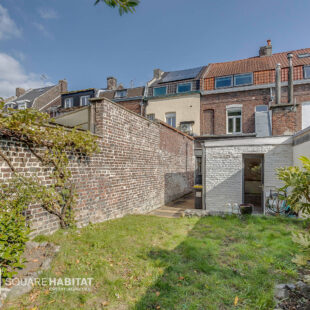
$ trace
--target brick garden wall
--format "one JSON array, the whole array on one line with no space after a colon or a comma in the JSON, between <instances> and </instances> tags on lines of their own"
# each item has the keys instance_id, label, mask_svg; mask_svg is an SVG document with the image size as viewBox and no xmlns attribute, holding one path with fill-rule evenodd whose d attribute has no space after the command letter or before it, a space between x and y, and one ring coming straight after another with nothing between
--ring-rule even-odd
<instances>
[{"instance_id":1,"label":"brick garden wall","mask_svg":"<svg viewBox=\"0 0 310 310\"><path fill-rule=\"evenodd\" d=\"M129 213L144 213L162 205L191 191L194 174L194 143L192 138L164 125L152 122L105 99L100 99L94 104L96 132L100 137L98 141L101 151L93 156L86 162L71 161L72 180L76 186L78 195L77 204L75 211L77 222L81 225L85 225L91 222L98 222L113 218L117 218ZM30 174L38 173L43 182L51 182L48 177L49 171L46 171L27 149L21 144L2 137L0 141L0 146L18 167L19 172ZM33 206L29 211L29 218L32 223L33 235L54 232L58 227L57 218L48 214L38 206ZM11 173L5 162L0 161L0 181L10 177Z\"/></svg>"}]
</instances>

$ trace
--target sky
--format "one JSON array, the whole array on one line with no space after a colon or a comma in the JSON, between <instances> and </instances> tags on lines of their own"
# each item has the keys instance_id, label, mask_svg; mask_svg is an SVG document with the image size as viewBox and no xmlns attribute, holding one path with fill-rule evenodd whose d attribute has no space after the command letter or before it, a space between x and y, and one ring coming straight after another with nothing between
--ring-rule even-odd
<instances>
[{"instance_id":1,"label":"sky","mask_svg":"<svg viewBox=\"0 0 310 310\"><path fill-rule=\"evenodd\" d=\"M273 52L279 52L310 47L309 22L310 0L190 0L142 0L135 13L119 16L118 11L101 4L94 6L94 0L0 0L0 96L5 97L14 95L16 87L32 88L55 84L61 79L67 79L69 90L75 90L89 88L105 88L107 76L115 76L125 87L145 85L152 77L154 68L170 71L196 67L215 62L223 62L256 56L260 46L265 45L268 38L272 40Z\"/></svg>"}]
</instances>

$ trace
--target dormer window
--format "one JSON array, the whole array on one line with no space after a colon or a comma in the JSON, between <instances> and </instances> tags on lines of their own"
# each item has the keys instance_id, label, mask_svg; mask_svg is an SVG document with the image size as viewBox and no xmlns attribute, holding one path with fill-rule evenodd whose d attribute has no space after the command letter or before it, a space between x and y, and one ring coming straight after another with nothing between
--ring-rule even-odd
<instances>
[{"instance_id":1,"label":"dormer window","mask_svg":"<svg viewBox=\"0 0 310 310\"><path fill-rule=\"evenodd\" d=\"M167 87L165 86L163 87L158 87L154 88L153 92L153 96L162 96L166 95L167 91Z\"/></svg>"},{"instance_id":2,"label":"dormer window","mask_svg":"<svg viewBox=\"0 0 310 310\"><path fill-rule=\"evenodd\" d=\"M192 89L192 85L189 81L189 83L186 83L178 84L177 88L177 92L179 93L190 92Z\"/></svg>"},{"instance_id":3,"label":"dormer window","mask_svg":"<svg viewBox=\"0 0 310 310\"><path fill-rule=\"evenodd\" d=\"M69 108L73 107L73 97L68 97L70 98L65 98L64 104L64 108Z\"/></svg>"},{"instance_id":4,"label":"dormer window","mask_svg":"<svg viewBox=\"0 0 310 310\"><path fill-rule=\"evenodd\" d=\"M310 66L304 66L304 78L306 79L310 78Z\"/></svg>"},{"instance_id":5,"label":"dormer window","mask_svg":"<svg viewBox=\"0 0 310 310\"><path fill-rule=\"evenodd\" d=\"M27 106L26 102L21 102L23 103L18 103L18 109L20 110L24 110L28 107Z\"/></svg>"},{"instance_id":6,"label":"dormer window","mask_svg":"<svg viewBox=\"0 0 310 310\"><path fill-rule=\"evenodd\" d=\"M248 73L244 74L234 75L234 86L240 86L249 85L253 84L253 74L251 73Z\"/></svg>"},{"instance_id":7,"label":"dormer window","mask_svg":"<svg viewBox=\"0 0 310 310\"><path fill-rule=\"evenodd\" d=\"M6 103L5 106L5 108L9 109L13 109L14 107L14 103Z\"/></svg>"},{"instance_id":8,"label":"dormer window","mask_svg":"<svg viewBox=\"0 0 310 310\"><path fill-rule=\"evenodd\" d=\"M89 105L89 100L90 96L88 95L84 96L81 96L80 99L80 106L85 106Z\"/></svg>"},{"instance_id":9,"label":"dormer window","mask_svg":"<svg viewBox=\"0 0 310 310\"><path fill-rule=\"evenodd\" d=\"M215 80L215 88L223 88L232 87L233 85L233 76L225 76L221 77L217 77Z\"/></svg>"},{"instance_id":10,"label":"dormer window","mask_svg":"<svg viewBox=\"0 0 310 310\"><path fill-rule=\"evenodd\" d=\"M124 90L116 90L115 95L114 97L117 98L122 98L127 96L127 91L126 89Z\"/></svg>"}]
</instances>

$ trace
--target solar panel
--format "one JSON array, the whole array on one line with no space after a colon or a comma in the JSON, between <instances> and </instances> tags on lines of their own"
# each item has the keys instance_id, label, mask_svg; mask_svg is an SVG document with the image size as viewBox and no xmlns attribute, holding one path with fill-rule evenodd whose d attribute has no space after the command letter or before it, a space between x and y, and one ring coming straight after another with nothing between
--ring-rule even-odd
<instances>
[{"instance_id":1,"label":"solar panel","mask_svg":"<svg viewBox=\"0 0 310 310\"><path fill-rule=\"evenodd\" d=\"M202 69L204 67L198 67L196 68L189 69L183 70L170 72L165 76L161 82L169 82L183 80L195 78Z\"/></svg>"}]
</instances>

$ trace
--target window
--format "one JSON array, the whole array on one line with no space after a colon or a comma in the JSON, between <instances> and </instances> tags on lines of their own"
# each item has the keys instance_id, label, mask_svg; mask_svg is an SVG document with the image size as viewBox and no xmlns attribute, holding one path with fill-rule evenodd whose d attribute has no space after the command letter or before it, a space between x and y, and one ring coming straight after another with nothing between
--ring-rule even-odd
<instances>
[{"instance_id":1,"label":"window","mask_svg":"<svg viewBox=\"0 0 310 310\"><path fill-rule=\"evenodd\" d=\"M160 87L154 88L153 92L153 96L161 96L166 95L167 91L167 87L166 86L164 87Z\"/></svg>"},{"instance_id":2,"label":"window","mask_svg":"<svg viewBox=\"0 0 310 310\"><path fill-rule=\"evenodd\" d=\"M234 78L234 86L240 86L253 84L253 74L251 73L245 73L247 74L243 74L235 75Z\"/></svg>"},{"instance_id":3,"label":"window","mask_svg":"<svg viewBox=\"0 0 310 310\"><path fill-rule=\"evenodd\" d=\"M219 88L232 87L233 85L233 81L232 76L226 76L224 77L217 77L215 80L215 88Z\"/></svg>"},{"instance_id":4,"label":"window","mask_svg":"<svg viewBox=\"0 0 310 310\"><path fill-rule=\"evenodd\" d=\"M152 121L156 120L155 119L155 114L147 114L147 119L151 120Z\"/></svg>"},{"instance_id":5,"label":"window","mask_svg":"<svg viewBox=\"0 0 310 310\"><path fill-rule=\"evenodd\" d=\"M266 105L259 105L255 107L255 111L258 112L267 112L268 110L268 106Z\"/></svg>"},{"instance_id":6,"label":"window","mask_svg":"<svg viewBox=\"0 0 310 310\"><path fill-rule=\"evenodd\" d=\"M241 133L242 129L241 118L242 120L242 113L240 108L232 108L228 110L227 111L227 133L231 134L240 133Z\"/></svg>"},{"instance_id":7,"label":"window","mask_svg":"<svg viewBox=\"0 0 310 310\"><path fill-rule=\"evenodd\" d=\"M117 90L114 97L116 98L120 98L128 96L127 95L127 90Z\"/></svg>"},{"instance_id":8,"label":"window","mask_svg":"<svg viewBox=\"0 0 310 310\"><path fill-rule=\"evenodd\" d=\"M189 135L193 135L193 126L194 122L192 121L190 122L180 122L180 130L185 133Z\"/></svg>"},{"instance_id":9,"label":"window","mask_svg":"<svg viewBox=\"0 0 310 310\"><path fill-rule=\"evenodd\" d=\"M172 112L173 113L166 113L166 123L172 127L174 127L175 129L176 125L176 113Z\"/></svg>"},{"instance_id":10,"label":"window","mask_svg":"<svg viewBox=\"0 0 310 310\"><path fill-rule=\"evenodd\" d=\"M80 106L85 106L89 105L89 100L90 96L88 95L84 96L81 96L80 99Z\"/></svg>"},{"instance_id":11,"label":"window","mask_svg":"<svg viewBox=\"0 0 310 310\"><path fill-rule=\"evenodd\" d=\"M14 107L14 103L6 103L5 106L5 108L9 109L13 109Z\"/></svg>"},{"instance_id":12,"label":"window","mask_svg":"<svg viewBox=\"0 0 310 310\"><path fill-rule=\"evenodd\" d=\"M310 66L304 66L304 77L305 79L310 78Z\"/></svg>"},{"instance_id":13,"label":"window","mask_svg":"<svg viewBox=\"0 0 310 310\"><path fill-rule=\"evenodd\" d=\"M64 107L66 108L70 108L73 107L73 99L71 96L70 98L66 98L64 103Z\"/></svg>"},{"instance_id":14,"label":"window","mask_svg":"<svg viewBox=\"0 0 310 310\"><path fill-rule=\"evenodd\" d=\"M192 90L192 86L191 83L184 83L182 84L178 84L177 88L177 92L179 93L190 92Z\"/></svg>"},{"instance_id":15,"label":"window","mask_svg":"<svg viewBox=\"0 0 310 310\"><path fill-rule=\"evenodd\" d=\"M18 103L18 109L21 110L25 110L27 107L26 102L22 102L24 103Z\"/></svg>"}]
</instances>

